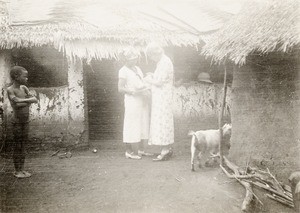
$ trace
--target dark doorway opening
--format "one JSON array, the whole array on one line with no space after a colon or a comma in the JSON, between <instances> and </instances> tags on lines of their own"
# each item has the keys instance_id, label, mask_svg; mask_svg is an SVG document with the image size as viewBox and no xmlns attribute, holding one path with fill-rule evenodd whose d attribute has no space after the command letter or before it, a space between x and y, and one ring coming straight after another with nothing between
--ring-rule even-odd
<instances>
[{"instance_id":1,"label":"dark doorway opening","mask_svg":"<svg viewBox=\"0 0 300 213\"><path fill-rule=\"evenodd\" d=\"M92 60L90 64L84 64L84 70L86 74L87 92L88 114L89 136L89 140L122 140L123 115L124 110L123 99L123 95L118 93L118 71L120 67L118 65L114 60Z\"/></svg>"}]
</instances>

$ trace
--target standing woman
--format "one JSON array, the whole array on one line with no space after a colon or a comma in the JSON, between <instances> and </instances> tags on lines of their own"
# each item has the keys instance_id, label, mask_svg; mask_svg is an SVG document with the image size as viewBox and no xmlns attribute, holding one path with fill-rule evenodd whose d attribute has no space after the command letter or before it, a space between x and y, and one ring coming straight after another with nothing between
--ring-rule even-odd
<instances>
[{"instance_id":1,"label":"standing woman","mask_svg":"<svg viewBox=\"0 0 300 213\"><path fill-rule=\"evenodd\" d=\"M149 135L149 126L150 116L149 103L145 97L148 94L149 90L145 85L143 78L143 74L139 67L136 66L138 59L139 53L133 48L128 48L123 51L123 57L125 61L125 65L119 70L119 74L118 91L124 94L124 103L125 109L124 116L123 137L123 141L126 145L126 150L125 157L131 159L141 159L141 156L148 156L152 154L144 152L144 143L147 143ZM138 153L134 153L133 144L138 144Z\"/></svg>"},{"instance_id":2,"label":"standing woman","mask_svg":"<svg viewBox=\"0 0 300 213\"><path fill-rule=\"evenodd\" d=\"M172 151L171 146L174 142L174 125L172 108L173 96L173 80L174 76L173 65L170 59L164 53L163 49L155 43L150 43L146 49L146 53L148 57L156 63L156 68L153 74L153 77L147 81L151 84L152 100L151 111L150 132L149 145L156 145L161 146L161 153L153 161L159 161L166 160L172 155Z\"/></svg>"}]
</instances>

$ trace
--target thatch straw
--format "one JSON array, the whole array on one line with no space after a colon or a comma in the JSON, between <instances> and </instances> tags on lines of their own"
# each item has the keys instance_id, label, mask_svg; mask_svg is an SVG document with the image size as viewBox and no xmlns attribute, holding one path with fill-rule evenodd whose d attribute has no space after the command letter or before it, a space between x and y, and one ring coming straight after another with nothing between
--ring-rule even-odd
<instances>
[{"instance_id":1,"label":"thatch straw","mask_svg":"<svg viewBox=\"0 0 300 213\"><path fill-rule=\"evenodd\" d=\"M148 26L148 29L145 29L147 25L146 22L138 31L138 26L130 26L128 30L124 29L127 27L122 27L104 32L90 25L78 21L78 22L67 23L63 22L53 23L48 23L36 25L28 25L12 26L4 33L0 34L0 48L5 49L11 49L15 47L23 47L28 48L36 46L51 45L71 56L77 56L83 58L114 58L118 52L126 46L130 45L139 46L144 46L151 41L155 41L163 46L174 45L174 46L191 45L195 45L200 42L198 36L183 32L173 32Z\"/></svg>"},{"instance_id":2,"label":"thatch straw","mask_svg":"<svg viewBox=\"0 0 300 213\"><path fill-rule=\"evenodd\" d=\"M212 56L215 61L219 62L227 58L231 59L237 64L244 64L246 61L246 56L255 51L265 53L275 51L281 51L285 52L291 50L296 45L300 44L299 17L300 19L299 0L265 0L263 1L253 1L245 3L239 14L234 17L218 32L205 41L208 43L204 46L202 53L208 56Z\"/></svg>"},{"instance_id":3,"label":"thatch straw","mask_svg":"<svg viewBox=\"0 0 300 213\"><path fill-rule=\"evenodd\" d=\"M171 19L163 21L154 20L142 14L141 11L151 11L155 15L159 14L157 6L151 4L146 0L131 0L132 4L126 4L120 0L113 0L109 1L99 0L87 0L84 5L81 0L43 0L42 6L40 1L34 0L25 0L21 2L16 1L15 5L11 5L10 12L12 21L10 27L4 30L0 37L0 48L5 49L10 49L16 47L25 47L27 48L37 46L50 45L64 52L68 55L84 58L107 58L116 57L118 51L126 46L131 45L141 47L152 41L164 46L174 45L175 46L185 46L189 45L196 46L200 41L201 35L182 28L183 21L180 22L170 16L162 16L162 19ZM221 17L208 19L214 24L201 27L201 33L206 34L212 30L218 29L223 21ZM175 3L170 0L158 0L154 2L164 8L168 8ZM187 15L198 3L186 4L184 0L174 0L185 6ZM199 19L194 19L194 25ZM142 5L141 1L147 5ZM186 0L189 2L193 0Z\"/></svg>"}]
</instances>

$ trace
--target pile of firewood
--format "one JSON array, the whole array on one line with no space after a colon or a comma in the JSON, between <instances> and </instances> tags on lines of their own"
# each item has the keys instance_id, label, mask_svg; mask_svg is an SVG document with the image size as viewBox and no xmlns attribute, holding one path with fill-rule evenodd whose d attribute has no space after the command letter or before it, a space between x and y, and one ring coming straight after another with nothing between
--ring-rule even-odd
<instances>
[{"instance_id":1,"label":"pile of firewood","mask_svg":"<svg viewBox=\"0 0 300 213\"><path fill-rule=\"evenodd\" d=\"M255 199L262 205L264 205L254 193L251 186L261 189L265 190L267 192L266 196L280 203L292 208L294 207L291 189L290 186L280 183L270 172L268 168L266 172L258 169L252 168L248 165L246 167L243 171L237 166L231 162L225 157L223 157L223 165L220 165L221 168L228 177L231 178L236 179L239 183L245 187L246 191L246 195L242 205L242 211L249 211L251 202Z\"/></svg>"}]
</instances>

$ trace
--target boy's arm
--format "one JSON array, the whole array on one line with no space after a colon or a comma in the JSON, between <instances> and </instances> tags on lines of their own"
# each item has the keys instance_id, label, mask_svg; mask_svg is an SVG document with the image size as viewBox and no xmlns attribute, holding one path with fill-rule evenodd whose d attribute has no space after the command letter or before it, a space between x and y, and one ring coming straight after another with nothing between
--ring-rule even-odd
<instances>
[{"instance_id":1,"label":"boy's arm","mask_svg":"<svg viewBox=\"0 0 300 213\"><path fill-rule=\"evenodd\" d=\"M18 103L37 103L37 99L35 97L25 98L19 98L15 96L14 95L11 99L13 102L17 104Z\"/></svg>"},{"instance_id":2,"label":"boy's arm","mask_svg":"<svg viewBox=\"0 0 300 213\"><path fill-rule=\"evenodd\" d=\"M16 97L12 89L10 88L9 87L7 91L9 100L11 101L13 105L11 105L17 107L15 108L19 108L23 107L28 106L28 103L23 103L25 102L21 103L17 103L14 101L16 98Z\"/></svg>"},{"instance_id":3,"label":"boy's arm","mask_svg":"<svg viewBox=\"0 0 300 213\"><path fill-rule=\"evenodd\" d=\"M26 98L33 97L34 97L30 92L28 88L29 87L23 86L22 86L24 89L26 94Z\"/></svg>"},{"instance_id":4,"label":"boy's arm","mask_svg":"<svg viewBox=\"0 0 300 213\"><path fill-rule=\"evenodd\" d=\"M21 103L17 103L14 105L18 108L26 107L27 106L31 104L27 103L23 103L25 102Z\"/></svg>"},{"instance_id":5,"label":"boy's arm","mask_svg":"<svg viewBox=\"0 0 300 213\"><path fill-rule=\"evenodd\" d=\"M27 95L26 98L31 100L28 101L30 102L28 103L37 103L38 101L34 95L30 93L29 89L25 86L23 86L25 91Z\"/></svg>"},{"instance_id":6,"label":"boy's arm","mask_svg":"<svg viewBox=\"0 0 300 213\"><path fill-rule=\"evenodd\" d=\"M20 98L16 97L12 89L9 89L7 90L9 99L15 104L20 103L36 103L37 101L38 100L34 97L28 98Z\"/></svg>"}]
</instances>

